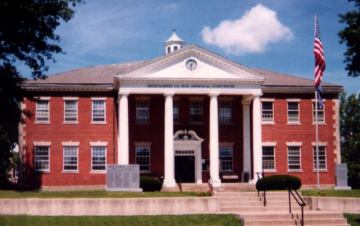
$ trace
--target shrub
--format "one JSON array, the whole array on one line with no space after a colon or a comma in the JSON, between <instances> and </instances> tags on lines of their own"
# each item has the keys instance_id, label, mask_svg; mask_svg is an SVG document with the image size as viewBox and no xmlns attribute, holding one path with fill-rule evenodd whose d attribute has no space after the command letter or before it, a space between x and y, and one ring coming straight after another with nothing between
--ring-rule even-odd
<instances>
[{"instance_id":1,"label":"shrub","mask_svg":"<svg viewBox=\"0 0 360 226\"><path fill-rule=\"evenodd\" d=\"M269 176L259 179L256 184L256 189L259 190L289 190L287 189L298 190L301 186L301 179L295 176L285 175L275 175L273 176Z\"/></svg>"},{"instance_id":2,"label":"shrub","mask_svg":"<svg viewBox=\"0 0 360 226\"><path fill-rule=\"evenodd\" d=\"M140 186L143 190L144 191L160 191L162 184L159 179L154 177L148 176L141 176L140 179Z\"/></svg>"}]
</instances>

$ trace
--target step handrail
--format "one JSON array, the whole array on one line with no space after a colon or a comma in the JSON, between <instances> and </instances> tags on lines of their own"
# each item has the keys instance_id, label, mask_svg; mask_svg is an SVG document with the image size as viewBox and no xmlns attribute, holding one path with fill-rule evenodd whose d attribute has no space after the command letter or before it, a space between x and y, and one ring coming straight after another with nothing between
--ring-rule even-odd
<instances>
[{"instance_id":1,"label":"step handrail","mask_svg":"<svg viewBox=\"0 0 360 226\"><path fill-rule=\"evenodd\" d=\"M304 226L304 208L306 205L305 201L302 198L297 191L298 190L294 190L288 189L289 205L289 213L292 214L291 201L291 195L294 198L297 203L301 208L301 218L300 220L301 226Z\"/></svg>"}]
</instances>

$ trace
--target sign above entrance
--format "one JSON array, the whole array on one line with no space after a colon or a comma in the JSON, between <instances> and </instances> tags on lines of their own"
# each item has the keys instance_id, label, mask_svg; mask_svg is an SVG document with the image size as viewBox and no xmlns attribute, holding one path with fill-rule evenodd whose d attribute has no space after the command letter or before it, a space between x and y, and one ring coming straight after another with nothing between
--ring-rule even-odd
<instances>
[{"instance_id":1,"label":"sign above entrance","mask_svg":"<svg viewBox=\"0 0 360 226\"><path fill-rule=\"evenodd\" d=\"M218 88L236 88L236 86L232 84L180 84L176 83L178 84L147 84L147 87L150 88Z\"/></svg>"}]
</instances>

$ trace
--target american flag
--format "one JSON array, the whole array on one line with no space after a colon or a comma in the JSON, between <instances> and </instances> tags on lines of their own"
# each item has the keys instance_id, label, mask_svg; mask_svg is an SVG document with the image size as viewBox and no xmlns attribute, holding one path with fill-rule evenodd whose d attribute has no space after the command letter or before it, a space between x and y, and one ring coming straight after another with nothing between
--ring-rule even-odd
<instances>
[{"instance_id":1,"label":"american flag","mask_svg":"<svg viewBox=\"0 0 360 226\"><path fill-rule=\"evenodd\" d=\"M319 87L322 80L323 75L325 68L325 60L322 42L321 42L320 38L320 34L318 21L316 15L315 16L315 31L314 48L313 50L315 59L314 82L315 87Z\"/></svg>"}]
</instances>

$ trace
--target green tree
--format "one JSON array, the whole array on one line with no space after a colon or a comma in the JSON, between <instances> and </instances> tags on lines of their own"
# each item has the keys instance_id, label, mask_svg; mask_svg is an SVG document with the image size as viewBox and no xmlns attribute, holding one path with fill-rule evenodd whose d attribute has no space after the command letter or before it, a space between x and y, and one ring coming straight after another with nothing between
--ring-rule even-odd
<instances>
[{"instance_id":1,"label":"green tree","mask_svg":"<svg viewBox=\"0 0 360 226\"><path fill-rule=\"evenodd\" d=\"M348 167L349 185L353 188L360 188L360 130L360 94L353 94L347 97L345 93L343 93L340 98L341 98L340 115L340 123L341 143L342 157L342 161L347 163Z\"/></svg>"},{"instance_id":2,"label":"green tree","mask_svg":"<svg viewBox=\"0 0 360 226\"><path fill-rule=\"evenodd\" d=\"M24 80L24 75L21 75L17 67L20 65L26 65L30 70L34 79L40 79L45 77L45 73L48 69L46 63L50 60L54 61L53 54L62 53L62 49L58 44L60 37L55 33L55 29L59 26L62 21L67 22L73 17L75 5L83 1L81 0L2 0L0 2L0 186L5 186L7 183L7 172L10 166L10 159L11 155L10 151L18 140L18 125L21 120L22 111L20 108L20 103L24 96L24 92L21 87L21 84Z\"/></svg>"},{"instance_id":3,"label":"green tree","mask_svg":"<svg viewBox=\"0 0 360 226\"><path fill-rule=\"evenodd\" d=\"M340 23L345 23L346 27L338 33L340 39L340 43L346 43L347 49L344 54L345 58L344 63L346 63L346 70L348 71L348 75L352 77L358 77L360 74L360 0L347 0L350 2L354 2L355 6L355 9L344 14L339 15L340 19Z\"/></svg>"}]
</instances>

